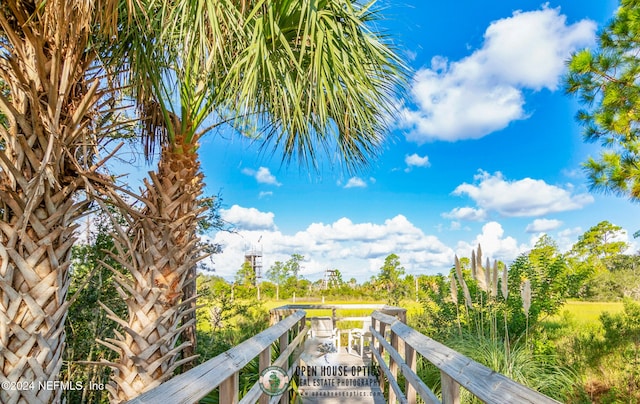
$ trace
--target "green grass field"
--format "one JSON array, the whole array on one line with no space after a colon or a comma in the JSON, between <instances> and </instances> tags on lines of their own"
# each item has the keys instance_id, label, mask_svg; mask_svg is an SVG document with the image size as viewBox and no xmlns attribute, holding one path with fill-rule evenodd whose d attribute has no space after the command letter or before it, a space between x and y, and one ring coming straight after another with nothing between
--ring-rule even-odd
<instances>
[{"instance_id":1,"label":"green grass field","mask_svg":"<svg viewBox=\"0 0 640 404\"><path fill-rule=\"evenodd\" d=\"M326 305L377 304L385 304L385 301L367 300L368 301L360 300L356 301L352 300L327 300L323 303L317 299L313 300L305 300L297 299L295 304L312 304L317 305L322 304ZM337 317L359 317L368 316L372 311L372 309L337 309ZM420 302L410 301L403 301L400 307L407 308L407 315L409 319L414 315L420 312L422 309ZM267 310L295 303L290 300L268 300L261 302ZM333 310L329 309L305 309L308 317L317 316L331 316ZM339 323L338 328L351 328L359 326L346 321Z\"/></svg>"},{"instance_id":2,"label":"green grass field","mask_svg":"<svg viewBox=\"0 0 640 404\"><path fill-rule=\"evenodd\" d=\"M558 315L554 316L552 320L561 318L563 312L568 312L570 317L579 323L586 324L598 324L600 314L606 311L612 313L619 313L623 311L623 306L622 302L597 302L575 301L568 301L563 307ZM407 314L409 318L418 313L423 309L419 302L411 301L403 301L401 306L407 309ZM383 301L326 300L324 305L341 304L384 304ZM364 316L372 310L355 309L351 310L343 309L338 311L337 315L341 317L354 316ZM267 310L293 303L289 300L269 300L262 303ZM331 310L307 310L308 316L331 316ZM297 300L295 304L322 304L317 300Z\"/></svg>"},{"instance_id":3,"label":"green grass field","mask_svg":"<svg viewBox=\"0 0 640 404\"><path fill-rule=\"evenodd\" d=\"M568 301L560 311L561 314L554 317L558 318L565 312L569 313L570 317L579 323L586 324L599 324L599 315L606 311L612 313L619 313L623 311L623 306L622 302L597 302L575 301Z\"/></svg>"}]
</instances>

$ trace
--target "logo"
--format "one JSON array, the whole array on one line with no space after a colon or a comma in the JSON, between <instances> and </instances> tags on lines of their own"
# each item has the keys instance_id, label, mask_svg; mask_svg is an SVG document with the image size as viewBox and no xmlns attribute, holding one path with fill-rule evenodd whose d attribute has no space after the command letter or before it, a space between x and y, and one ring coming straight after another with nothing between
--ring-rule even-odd
<instances>
[{"instance_id":1,"label":"logo","mask_svg":"<svg viewBox=\"0 0 640 404\"><path fill-rule=\"evenodd\" d=\"M259 386L264 393L270 396L276 396L282 394L288 388L289 378L287 373L284 369L277 366L271 366L266 368L260 373L259 382Z\"/></svg>"}]
</instances>

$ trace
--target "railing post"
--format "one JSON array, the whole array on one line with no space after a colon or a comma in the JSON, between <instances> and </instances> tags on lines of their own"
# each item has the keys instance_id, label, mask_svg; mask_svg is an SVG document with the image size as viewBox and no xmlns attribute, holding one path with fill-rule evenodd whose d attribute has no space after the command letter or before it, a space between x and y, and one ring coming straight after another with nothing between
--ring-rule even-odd
<instances>
[{"instance_id":1,"label":"railing post","mask_svg":"<svg viewBox=\"0 0 640 404\"><path fill-rule=\"evenodd\" d=\"M233 404L237 404L239 399L239 372L235 372L220 384L219 391L219 402Z\"/></svg>"},{"instance_id":2,"label":"railing post","mask_svg":"<svg viewBox=\"0 0 640 404\"><path fill-rule=\"evenodd\" d=\"M381 321L380 320L379 327L379 332L382 337L382 339L385 339L386 325L387 324ZM384 386L384 373L380 371L379 380L379 385L383 390ZM378 351L380 355L381 358L384 358L383 354L384 352L384 348L382 344L378 344Z\"/></svg>"},{"instance_id":3,"label":"railing post","mask_svg":"<svg viewBox=\"0 0 640 404\"><path fill-rule=\"evenodd\" d=\"M442 400L442 404L460 404L460 386L455 380L441 370L441 380Z\"/></svg>"},{"instance_id":4,"label":"railing post","mask_svg":"<svg viewBox=\"0 0 640 404\"><path fill-rule=\"evenodd\" d=\"M376 341L372 332L370 339L370 349L372 352L374 348L375 350L376 345L375 343ZM373 330L377 331L377 321L376 319L372 317L371 320L371 326L373 329ZM373 352L372 354L372 362L373 360Z\"/></svg>"},{"instance_id":5,"label":"railing post","mask_svg":"<svg viewBox=\"0 0 640 404\"><path fill-rule=\"evenodd\" d=\"M417 362L415 350L407 343L405 341L405 361L413 373L416 373L417 367ZM406 385L405 392L408 404L416 404L417 398L416 390L411 383L407 382Z\"/></svg>"},{"instance_id":6,"label":"railing post","mask_svg":"<svg viewBox=\"0 0 640 404\"><path fill-rule=\"evenodd\" d=\"M303 316L299 323L298 324L298 329L297 333L298 335L302 332L306 325L306 316Z\"/></svg>"},{"instance_id":7,"label":"railing post","mask_svg":"<svg viewBox=\"0 0 640 404\"><path fill-rule=\"evenodd\" d=\"M259 356L259 375L265 369L271 365L271 345L261 352ZM263 393L259 399L259 404L269 404L270 397Z\"/></svg>"},{"instance_id":8,"label":"railing post","mask_svg":"<svg viewBox=\"0 0 640 404\"><path fill-rule=\"evenodd\" d=\"M397 375L398 365L394 359L390 355L389 360L389 368L392 379L397 382ZM390 330L391 336L391 345L394 350L398 352L398 342L399 338L393 330ZM391 381L389 381L388 387L389 395L388 395L390 403L396 403L396 394L393 388L391 388Z\"/></svg>"},{"instance_id":9,"label":"railing post","mask_svg":"<svg viewBox=\"0 0 640 404\"><path fill-rule=\"evenodd\" d=\"M280 351L280 353L284 352L286 349L289 343L289 330L288 330L282 334L279 339ZM288 391L285 391L282 395L280 399L280 404L286 404L289 402ZM290 365L288 357L285 363L285 367L287 370Z\"/></svg>"}]
</instances>

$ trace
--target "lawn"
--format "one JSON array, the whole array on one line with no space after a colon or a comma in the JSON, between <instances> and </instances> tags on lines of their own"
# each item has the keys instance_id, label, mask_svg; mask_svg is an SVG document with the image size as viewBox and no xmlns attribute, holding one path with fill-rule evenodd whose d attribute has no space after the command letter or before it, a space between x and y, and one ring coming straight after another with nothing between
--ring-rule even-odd
<instances>
[{"instance_id":1,"label":"lawn","mask_svg":"<svg viewBox=\"0 0 640 404\"><path fill-rule=\"evenodd\" d=\"M295 304L333 305L346 305L369 304L385 304L385 301L375 300L330 300L328 299L323 303L317 299L309 300L296 299ZM373 309L337 309L337 317L361 317L370 315ZM419 302L411 301L402 301L400 307L407 309L407 315L408 319L421 311L422 307ZM262 302L263 306L268 310L290 304L294 304L290 299L286 300L267 300ZM331 309L306 309L307 317L318 316L331 316L332 312ZM339 323L338 328L344 329L361 326L352 322L344 321Z\"/></svg>"},{"instance_id":2,"label":"lawn","mask_svg":"<svg viewBox=\"0 0 640 404\"><path fill-rule=\"evenodd\" d=\"M554 317L558 318L565 312L569 312L570 318L575 319L576 322L584 324L599 324L599 315L606 311L612 313L619 313L623 311L623 302L598 302L576 301L568 301L560 311L561 314Z\"/></svg>"}]
</instances>

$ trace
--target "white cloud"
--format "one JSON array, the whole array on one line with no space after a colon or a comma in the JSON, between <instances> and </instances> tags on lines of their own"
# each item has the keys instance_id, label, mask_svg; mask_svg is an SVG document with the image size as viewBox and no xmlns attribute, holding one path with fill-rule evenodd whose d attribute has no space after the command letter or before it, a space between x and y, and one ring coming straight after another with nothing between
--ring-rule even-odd
<instances>
[{"instance_id":1,"label":"white cloud","mask_svg":"<svg viewBox=\"0 0 640 404\"><path fill-rule=\"evenodd\" d=\"M345 188L363 188L367 187L367 185L365 181L358 177L351 177L347 182L344 187Z\"/></svg>"},{"instance_id":2,"label":"white cloud","mask_svg":"<svg viewBox=\"0 0 640 404\"><path fill-rule=\"evenodd\" d=\"M538 233L543 232L545 233L558 228L562 225L562 221L554 219L536 219L526 227L526 233Z\"/></svg>"},{"instance_id":3,"label":"white cloud","mask_svg":"<svg viewBox=\"0 0 640 404\"><path fill-rule=\"evenodd\" d=\"M527 178L515 181L507 181L499 171L492 175L481 170L475 177L477 184L471 184L463 183L454 190L453 195L467 195L474 200L481 209L498 212L501 216L510 217L541 216L546 214L579 209L595 200L588 194L572 194L569 190L548 184L544 181Z\"/></svg>"},{"instance_id":4,"label":"white cloud","mask_svg":"<svg viewBox=\"0 0 640 404\"><path fill-rule=\"evenodd\" d=\"M267 270L274 262L286 260L294 253L302 254L306 258L301 273L311 279L321 278L325 269L332 267L338 267L346 277L355 277L362 282L377 273L385 257L392 253L398 254L408 272L435 273L451 265L453 257L453 250L440 241L437 237L425 234L403 215L398 215L379 223L364 222L356 223L345 217L330 223L311 223L306 229L290 234L284 234L273 226L271 230L263 229L240 230L234 233L218 232L212 242L223 244L223 252L214 256L216 273L231 279L242 263L244 253L250 246L257 247L264 252L263 271ZM248 208L258 213L262 213L253 208Z\"/></svg>"},{"instance_id":5,"label":"white cloud","mask_svg":"<svg viewBox=\"0 0 640 404\"><path fill-rule=\"evenodd\" d=\"M560 10L545 7L540 10L527 12L515 12L513 16L495 21L485 30L483 46L465 58L452 62L441 56L433 57L430 67L421 69L415 75L411 91L417 110L404 108L401 120L400 127L408 131L407 139L420 143L435 139L450 141L479 138L506 127L510 122L527 118L523 90L539 91L544 88L555 91L565 67L565 60L577 49L594 43L596 24L592 21L584 20L569 25Z\"/></svg>"},{"instance_id":6,"label":"white cloud","mask_svg":"<svg viewBox=\"0 0 640 404\"><path fill-rule=\"evenodd\" d=\"M573 227L575 228L565 229L558 232L556 240L558 244L559 250L562 252L566 252L570 250L573 245L577 240L579 236L583 234L583 229L580 227Z\"/></svg>"},{"instance_id":7,"label":"white cloud","mask_svg":"<svg viewBox=\"0 0 640 404\"><path fill-rule=\"evenodd\" d=\"M269 191L261 191L258 196L260 199L274 195L273 194L273 192Z\"/></svg>"},{"instance_id":8,"label":"white cloud","mask_svg":"<svg viewBox=\"0 0 640 404\"><path fill-rule=\"evenodd\" d=\"M441 215L442 217L451 219L467 221L481 221L485 220L487 216L487 212L483 209L477 209L469 207L458 207L460 208L455 208L448 212Z\"/></svg>"},{"instance_id":9,"label":"white cloud","mask_svg":"<svg viewBox=\"0 0 640 404\"><path fill-rule=\"evenodd\" d=\"M353 277L362 282L377 274L386 256L392 253L397 254L408 273L436 274L448 272L452 265L454 255L469 257L472 249L481 244L485 257L504 261L508 265L519 255L530 250L536 242L537 236L521 243L506 233L501 224L494 221L486 223L478 234L455 243L455 248L449 247L437 237L426 233L401 214L379 222L355 222L345 217L330 223L311 223L301 230L287 233L280 231L275 224L273 213L266 213L253 208L233 207L224 213L225 217L239 216L243 217L252 216L252 223L263 221L262 225L251 228L240 228L235 232L218 232L211 241L223 245L223 252L212 257L216 274L231 280L242 264L245 252L252 247L263 252L263 274L276 261L286 261L294 252L305 257L300 274L313 281L322 278L327 268L338 268L347 279ZM569 248L583 231L577 228L558 232L561 247ZM622 239L627 240L629 235L624 234Z\"/></svg>"},{"instance_id":10,"label":"white cloud","mask_svg":"<svg viewBox=\"0 0 640 404\"><path fill-rule=\"evenodd\" d=\"M476 248L479 243L481 245L484 257L488 257L492 262L494 259L505 262L508 264L512 261L519 255L530 248L524 245L519 245L516 239L510 236L504 236L504 230L501 224L497 222L488 222L482 228L482 233L478 235L471 243L463 242L459 242L456 248L456 253L460 256L470 257L471 251Z\"/></svg>"},{"instance_id":11,"label":"white cloud","mask_svg":"<svg viewBox=\"0 0 640 404\"><path fill-rule=\"evenodd\" d=\"M236 228L240 230L271 230L275 229L274 218L274 213L270 212L262 212L255 208L245 208L238 205L234 205L229 209L221 209L220 213L223 220L232 224Z\"/></svg>"},{"instance_id":12,"label":"white cloud","mask_svg":"<svg viewBox=\"0 0 640 404\"><path fill-rule=\"evenodd\" d=\"M264 167L260 167L257 171L252 169L246 168L242 170L243 174L251 176L255 178L258 183L273 185L279 186L283 185L277 181L276 177L272 174L268 168Z\"/></svg>"},{"instance_id":13,"label":"white cloud","mask_svg":"<svg viewBox=\"0 0 640 404\"><path fill-rule=\"evenodd\" d=\"M426 155L422 157L415 153L414 154L405 156L405 162L407 166L404 172L408 172L414 167L428 167L431 165L429 159Z\"/></svg>"}]
</instances>

